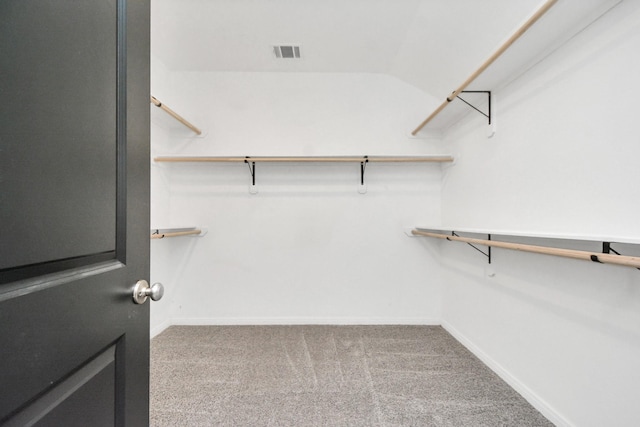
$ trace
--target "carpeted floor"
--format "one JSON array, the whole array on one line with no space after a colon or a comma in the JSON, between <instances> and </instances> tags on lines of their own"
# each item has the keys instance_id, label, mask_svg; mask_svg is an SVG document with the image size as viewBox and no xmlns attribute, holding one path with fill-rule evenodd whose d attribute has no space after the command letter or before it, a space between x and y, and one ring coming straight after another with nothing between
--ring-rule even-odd
<instances>
[{"instance_id":1,"label":"carpeted floor","mask_svg":"<svg viewBox=\"0 0 640 427\"><path fill-rule=\"evenodd\" d=\"M443 329L434 326L173 326L151 341L151 426L157 426L435 426L551 426L549 422L520 396Z\"/></svg>"}]
</instances>

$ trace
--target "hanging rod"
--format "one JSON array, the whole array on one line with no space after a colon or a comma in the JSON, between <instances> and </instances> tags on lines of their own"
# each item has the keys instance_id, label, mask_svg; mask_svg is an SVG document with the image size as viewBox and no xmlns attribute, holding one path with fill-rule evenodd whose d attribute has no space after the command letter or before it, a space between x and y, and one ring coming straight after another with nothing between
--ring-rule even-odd
<instances>
[{"instance_id":1,"label":"hanging rod","mask_svg":"<svg viewBox=\"0 0 640 427\"><path fill-rule=\"evenodd\" d=\"M411 134L414 136L448 105L452 101L470 84L513 44L519 38L539 19L559 0L547 0L524 24L513 33L509 39L498 48L494 53L455 90L447 97L445 101L422 122Z\"/></svg>"},{"instance_id":2,"label":"hanging rod","mask_svg":"<svg viewBox=\"0 0 640 427\"><path fill-rule=\"evenodd\" d=\"M471 238L459 236L435 233L414 229L410 232L417 236L422 236L481 245L534 253L552 255L590 261L631 267L640 268L640 257L625 256L615 254L601 253L559 248L540 246L500 241Z\"/></svg>"},{"instance_id":3,"label":"hanging rod","mask_svg":"<svg viewBox=\"0 0 640 427\"><path fill-rule=\"evenodd\" d=\"M202 234L202 229L194 229L192 230L184 231L168 232L160 233L160 230L156 230L150 235L150 239L161 239L167 237L176 237L192 235L198 235Z\"/></svg>"},{"instance_id":4,"label":"hanging rod","mask_svg":"<svg viewBox=\"0 0 640 427\"><path fill-rule=\"evenodd\" d=\"M160 108L166 112L198 135L202 135L202 131L171 109L156 98L152 96L150 98L150 102L154 104L155 106Z\"/></svg>"},{"instance_id":5,"label":"hanging rod","mask_svg":"<svg viewBox=\"0 0 640 427\"><path fill-rule=\"evenodd\" d=\"M377 156L372 156L320 157L249 157L244 156L220 157L155 157L153 161L160 162L244 162L248 159L252 162L351 162L360 163L364 161L373 162L453 162L453 157L444 155L445 156L417 156L413 157L409 156Z\"/></svg>"}]
</instances>

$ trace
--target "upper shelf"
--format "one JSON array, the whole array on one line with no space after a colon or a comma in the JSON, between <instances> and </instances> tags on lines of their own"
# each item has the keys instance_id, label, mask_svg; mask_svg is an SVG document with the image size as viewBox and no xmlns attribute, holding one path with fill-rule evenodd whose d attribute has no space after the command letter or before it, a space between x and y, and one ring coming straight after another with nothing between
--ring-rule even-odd
<instances>
[{"instance_id":1,"label":"upper shelf","mask_svg":"<svg viewBox=\"0 0 640 427\"><path fill-rule=\"evenodd\" d=\"M152 104L164 111L176 120L181 124L189 129L199 136L202 135L202 131L197 127L188 121L180 115L151 95L150 100L151 104Z\"/></svg>"},{"instance_id":2,"label":"upper shelf","mask_svg":"<svg viewBox=\"0 0 640 427\"><path fill-rule=\"evenodd\" d=\"M239 156L223 157L208 157L204 156L198 157L191 156L165 157L155 157L153 161L160 162L260 162L350 162L354 163L373 162L453 162L453 157L446 155L440 155L438 156L328 156L320 157L286 156L274 156L244 157Z\"/></svg>"},{"instance_id":3,"label":"upper shelf","mask_svg":"<svg viewBox=\"0 0 640 427\"><path fill-rule=\"evenodd\" d=\"M285 157L272 156L266 157L242 157L238 156L228 157L191 157L187 156L175 157L155 157L153 161L160 162L214 162L227 163L232 162L241 163L247 163L249 166L252 180L249 188L251 194L257 194L255 170L256 168L256 163L290 163L294 162L305 163L326 163L330 162L339 163L360 163L360 185L357 191L362 194L366 193L366 186L364 182L364 176L366 164L373 162L397 162L401 163L418 162L425 162L438 163L453 162L453 157L446 155L440 155L438 156L344 156L314 157L293 156Z\"/></svg>"},{"instance_id":4,"label":"upper shelf","mask_svg":"<svg viewBox=\"0 0 640 427\"><path fill-rule=\"evenodd\" d=\"M457 98L464 90L483 91L497 90L506 86L560 47L597 19L622 2L622 0L546 0L514 33L457 88L411 133L414 137L429 123L429 128L442 131L454 124L472 110ZM485 112L489 109L486 98L478 94L467 94L463 98Z\"/></svg>"}]
</instances>

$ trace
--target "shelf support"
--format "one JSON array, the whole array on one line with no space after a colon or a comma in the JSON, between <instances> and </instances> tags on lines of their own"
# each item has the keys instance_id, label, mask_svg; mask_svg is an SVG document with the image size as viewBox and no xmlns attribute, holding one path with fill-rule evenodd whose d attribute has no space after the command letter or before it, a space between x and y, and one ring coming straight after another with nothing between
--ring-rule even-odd
<instances>
[{"instance_id":1,"label":"shelf support","mask_svg":"<svg viewBox=\"0 0 640 427\"><path fill-rule=\"evenodd\" d=\"M256 184L256 162L254 161L248 162L251 158L247 156L244 161L248 166L251 174L252 182L250 188L250 193L253 194L257 193Z\"/></svg>"},{"instance_id":2,"label":"shelf support","mask_svg":"<svg viewBox=\"0 0 640 427\"><path fill-rule=\"evenodd\" d=\"M256 162L251 160L251 157L246 156L243 162L248 165L250 172L252 181L251 188L255 190L256 180ZM364 156L364 157L360 163L360 187L361 189L365 188L364 180L364 176L366 168L366 166L369 162L368 156Z\"/></svg>"},{"instance_id":3,"label":"shelf support","mask_svg":"<svg viewBox=\"0 0 640 427\"><path fill-rule=\"evenodd\" d=\"M364 182L364 175L366 168L366 166L369 162L369 158L368 156L364 156L364 157L360 163L360 183L358 187L358 193L362 194L366 194L367 190L367 188Z\"/></svg>"},{"instance_id":4,"label":"shelf support","mask_svg":"<svg viewBox=\"0 0 640 427\"><path fill-rule=\"evenodd\" d=\"M252 179L252 185L255 186L255 173L256 165L255 161L249 162L250 157L246 157L244 161L249 167L250 172Z\"/></svg>"},{"instance_id":5,"label":"shelf support","mask_svg":"<svg viewBox=\"0 0 640 427\"><path fill-rule=\"evenodd\" d=\"M481 114L488 119L488 125L491 125L492 121L492 112L491 95L491 91L463 91L460 93L483 93L487 94L488 110L488 114L482 111L458 95L457 98L464 102L467 105L473 109Z\"/></svg>"},{"instance_id":6,"label":"shelf support","mask_svg":"<svg viewBox=\"0 0 640 427\"><path fill-rule=\"evenodd\" d=\"M622 255L617 251L611 247L611 242L603 242L602 245L602 253L605 254L609 254L613 252L614 254L618 255ZM592 260L596 262L600 262L596 256L594 260L592 256ZM636 269L640 270L640 267Z\"/></svg>"},{"instance_id":7,"label":"shelf support","mask_svg":"<svg viewBox=\"0 0 640 427\"><path fill-rule=\"evenodd\" d=\"M473 244L468 242L466 242L466 243L477 251L486 256L488 260L488 264L491 264L491 259L492 255L491 250L491 246L488 246L487 251L486 253ZM455 231L451 231L451 236L456 237L460 237ZM487 240L491 242L491 234L486 235L488 236ZM448 241L451 241L451 239L447 238Z\"/></svg>"},{"instance_id":8,"label":"shelf support","mask_svg":"<svg viewBox=\"0 0 640 427\"><path fill-rule=\"evenodd\" d=\"M364 159L360 164L361 175L360 184L362 187L364 184L364 175L366 167L369 161L368 156L364 156Z\"/></svg>"}]
</instances>

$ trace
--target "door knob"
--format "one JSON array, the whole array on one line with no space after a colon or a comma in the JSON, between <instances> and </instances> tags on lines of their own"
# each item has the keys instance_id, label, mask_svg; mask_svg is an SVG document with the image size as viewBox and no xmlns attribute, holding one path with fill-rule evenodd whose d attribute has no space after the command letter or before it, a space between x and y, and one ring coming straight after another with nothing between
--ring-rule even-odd
<instances>
[{"instance_id":1,"label":"door knob","mask_svg":"<svg viewBox=\"0 0 640 427\"><path fill-rule=\"evenodd\" d=\"M155 283L151 288L146 280L139 280L135 285L133 291L133 299L136 304L143 304L149 296L153 301L158 301L163 297L164 293L164 286L160 283Z\"/></svg>"}]
</instances>

